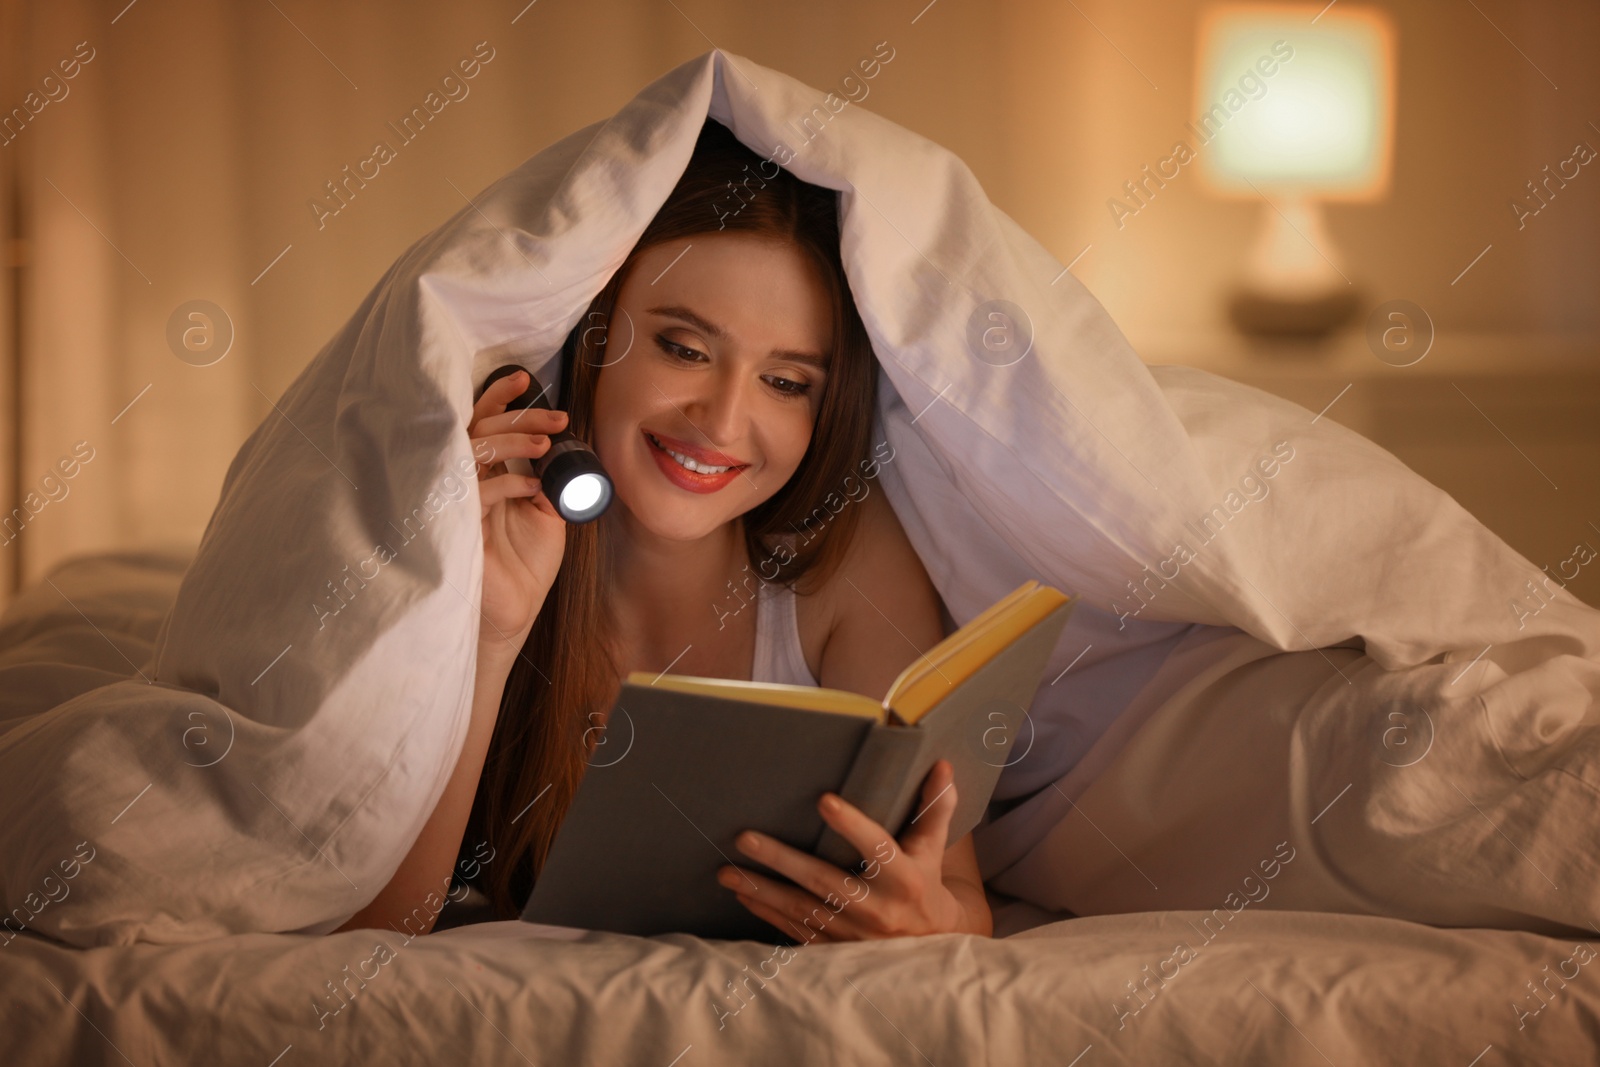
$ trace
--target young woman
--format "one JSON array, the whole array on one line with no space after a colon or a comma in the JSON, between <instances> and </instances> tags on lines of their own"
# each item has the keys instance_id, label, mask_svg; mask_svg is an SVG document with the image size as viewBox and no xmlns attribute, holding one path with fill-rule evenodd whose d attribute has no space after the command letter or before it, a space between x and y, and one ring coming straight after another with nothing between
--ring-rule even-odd
<instances>
[{"instance_id":1,"label":"young woman","mask_svg":"<svg viewBox=\"0 0 1600 1067\"><path fill-rule=\"evenodd\" d=\"M530 383L524 372L495 381L477 401L469 429L480 467L484 554L481 632L471 723L459 761L431 817L387 887L343 928L398 924L427 895L448 889L455 860L486 841L493 851L479 878L499 918L516 917L582 778L624 677L631 670L815 684L881 697L898 672L942 637L938 595L878 488L869 447L878 369L840 262L836 193L796 179L746 148L722 125L708 119L681 181L567 340L563 353L559 411L505 409ZM842 940L959 931L991 936L992 926L969 836L944 847L956 795L945 760L927 778L916 823L900 841L832 793L818 800L823 819L868 858L883 860L863 898L857 876L760 834L740 836L741 851L797 883L787 886L752 867L723 867L706 892L735 892L748 909L784 932ZM592 444L614 481L614 505L594 523L568 527L532 478L506 472L505 458L542 456L550 433L565 426ZM774 577L748 606L738 592L760 582Z\"/></svg>"}]
</instances>

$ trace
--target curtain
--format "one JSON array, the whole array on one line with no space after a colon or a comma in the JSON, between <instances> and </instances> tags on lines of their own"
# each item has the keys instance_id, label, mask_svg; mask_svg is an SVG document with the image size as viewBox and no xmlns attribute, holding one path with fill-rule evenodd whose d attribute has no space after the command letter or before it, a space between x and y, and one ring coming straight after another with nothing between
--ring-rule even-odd
<instances>
[{"instance_id":1,"label":"curtain","mask_svg":"<svg viewBox=\"0 0 1600 1067\"><path fill-rule=\"evenodd\" d=\"M834 89L884 37L921 32L920 85L946 80L929 43L974 38L982 11L908 25L909 14L837 4L758 11L730 1L560 4L544 0L316 4L308 0L0 2L5 67L2 107L21 109L0 139L8 281L0 295L0 499L8 518L0 533L0 600L73 553L198 542L233 453L400 252L494 180L554 140L613 113L652 79L715 45L781 66L823 90ZM965 95L972 110L950 120L991 138L996 88ZM898 75L900 99L916 99L907 60L880 75L873 107Z\"/></svg>"}]
</instances>

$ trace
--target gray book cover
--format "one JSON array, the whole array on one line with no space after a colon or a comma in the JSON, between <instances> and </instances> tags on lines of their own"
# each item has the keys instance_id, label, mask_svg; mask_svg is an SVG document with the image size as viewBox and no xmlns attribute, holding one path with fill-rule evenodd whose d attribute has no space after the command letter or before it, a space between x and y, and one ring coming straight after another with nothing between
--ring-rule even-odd
<instances>
[{"instance_id":1,"label":"gray book cover","mask_svg":"<svg viewBox=\"0 0 1600 1067\"><path fill-rule=\"evenodd\" d=\"M959 802L947 838L956 841L979 823L1074 601L1061 604L947 694L914 725L881 724L867 718L625 684L608 721L606 743L597 749L521 917L528 921L649 936L678 931L709 938L795 943L746 909L714 876L722 864L737 864L788 881L740 852L732 843L739 832L753 828L850 871L860 868L861 855L824 823L815 805L822 792L835 791L898 837L919 806L922 782L938 758L951 760Z\"/></svg>"}]
</instances>

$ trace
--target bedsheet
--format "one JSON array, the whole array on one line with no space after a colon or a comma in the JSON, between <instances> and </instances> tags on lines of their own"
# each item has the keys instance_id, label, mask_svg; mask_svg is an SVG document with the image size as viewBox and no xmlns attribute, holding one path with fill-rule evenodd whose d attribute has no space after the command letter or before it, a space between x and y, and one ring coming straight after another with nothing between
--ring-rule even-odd
<instances>
[{"instance_id":1,"label":"bedsheet","mask_svg":"<svg viewBox=\"0 0 1600 1067\"><path fill-rule=\"evenodd\" d=\"M279 1067L310 1063L573 1065L815 1064L1071 1065L1227 1063L1353 1067L1371 1063L1467 1065L1592 1065L1600 1026L1600 983L1593 945L1520 932L1438 929L1394 919L1247 909L1222 925L1208 912L1179 911L1057 921L1000 940L959 935L795 947L785 956L760 943L588 933L566 941L561 930L510 921L472 925L414 939L381 930L330 935L244 934L200 943L76 948L24 934L0 951L0 988L7 1064L244 1064Z\"/></svg>"}]
</instances>

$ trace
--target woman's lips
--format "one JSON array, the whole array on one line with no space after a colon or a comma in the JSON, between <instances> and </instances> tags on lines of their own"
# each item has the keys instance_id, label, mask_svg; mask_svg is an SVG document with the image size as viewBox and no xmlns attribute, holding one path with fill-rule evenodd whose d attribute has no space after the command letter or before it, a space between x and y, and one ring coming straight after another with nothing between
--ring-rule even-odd
<instances>
[{"instance_id":1,"label":"woman's lips","mask_svg":"<svg viewBox=\"0 0 1600 1067\"><path fill-rule=\"evenodd\" d=\"M647 432L643 434L647 448L665 476L677 486L688 491L698 493L711 493L719 490L732 482L743 470L745 465L737 466L718 474L705 474L692 471L678 463L674 458L656 445Z\"/></svg>"},{"instance_id":2,"label":"woman's lips","mask_svg":"<svg viewBox=\"0 0 1600 1067\"><path fill-rule=\"evenodd\" d=\"M721 452L655 431L645 430L647 436L666 449L687 457L701 465L721 467L738 467L749 466L745 462Z\"/></svg>"}]
</instances>

